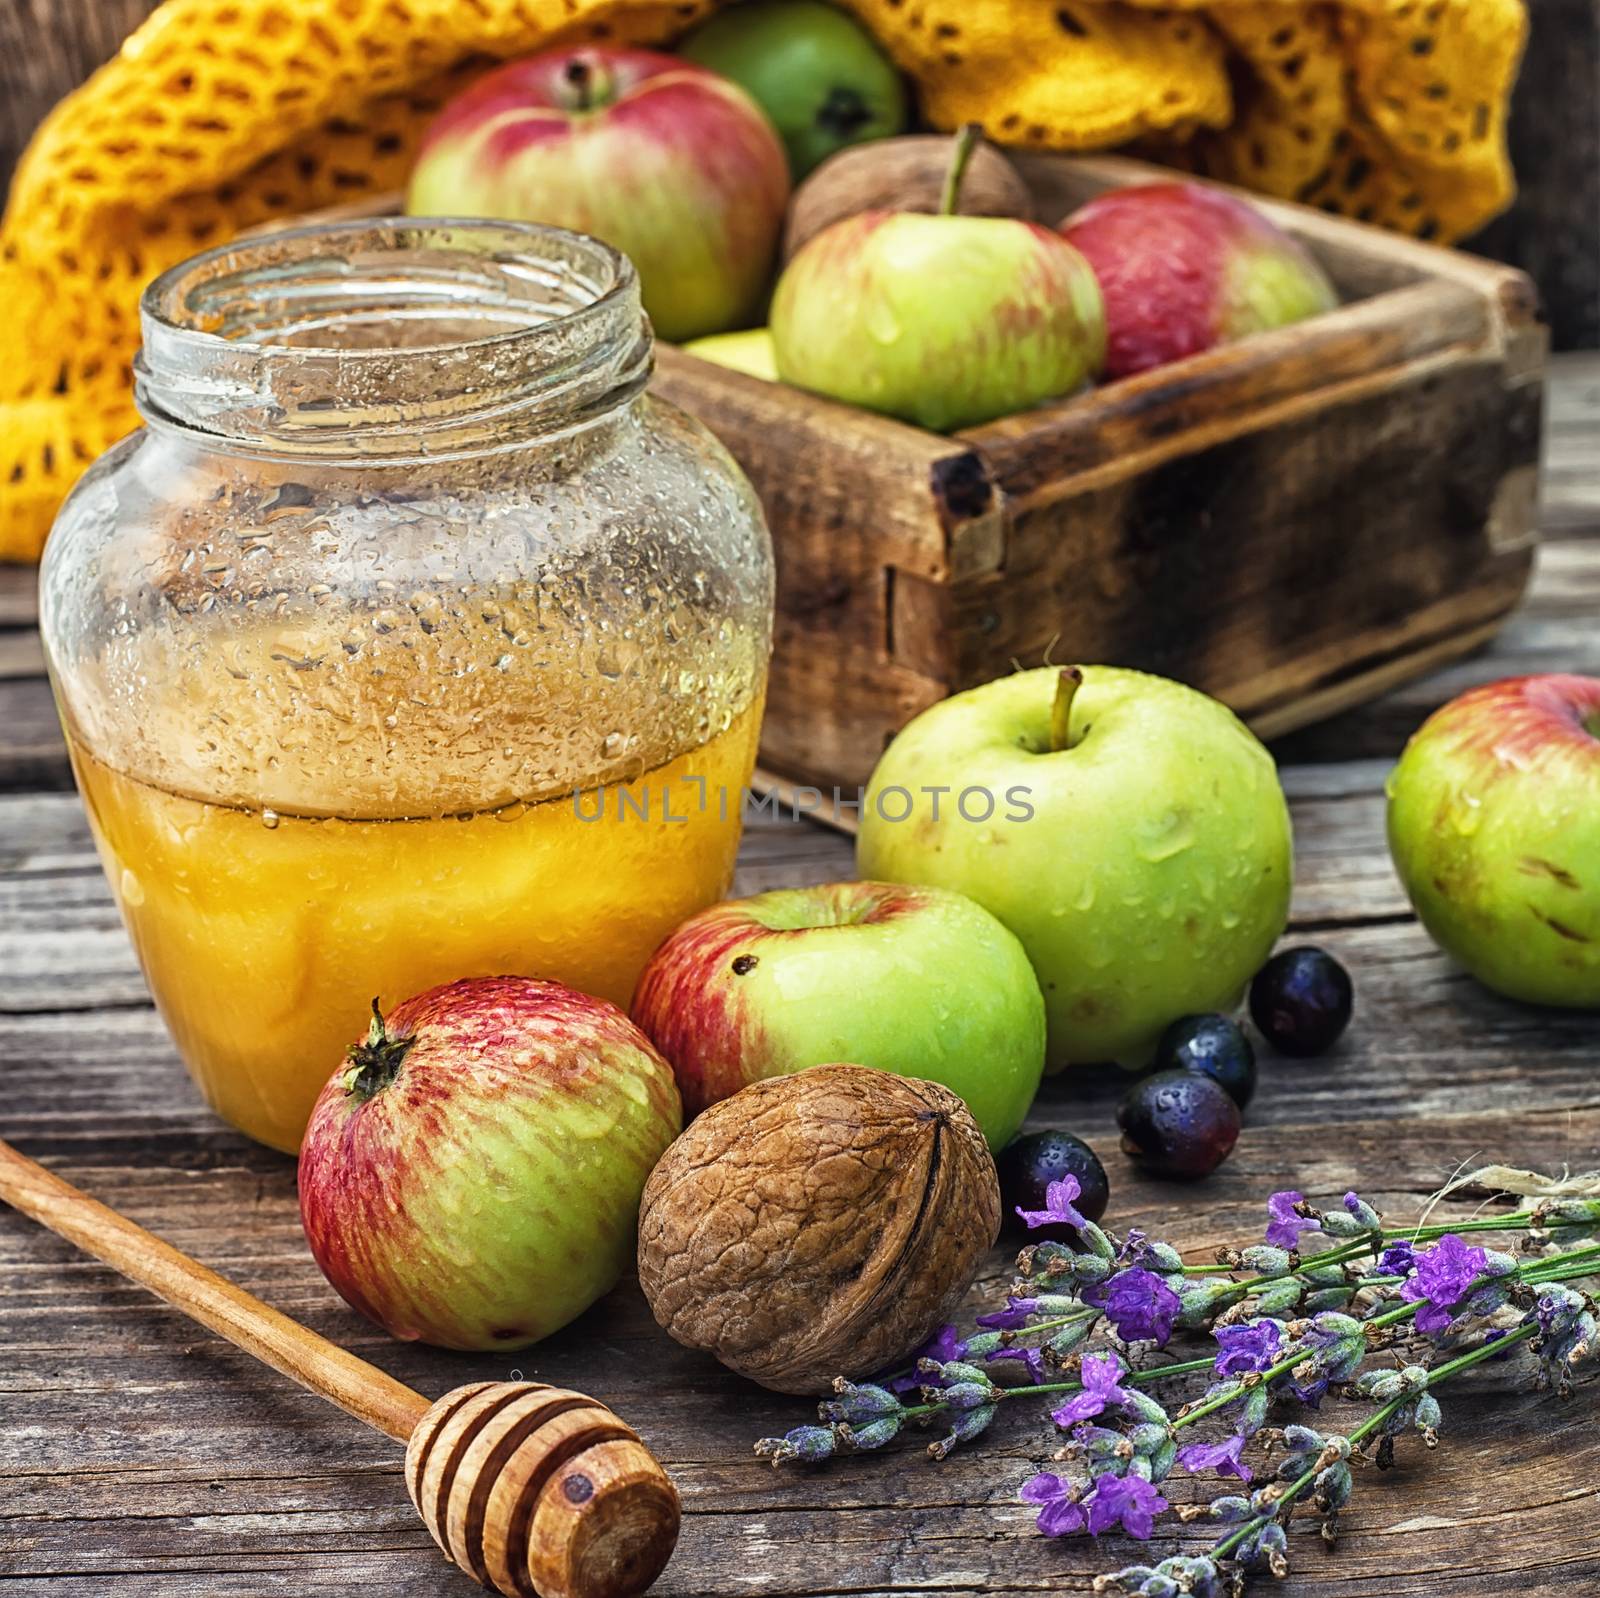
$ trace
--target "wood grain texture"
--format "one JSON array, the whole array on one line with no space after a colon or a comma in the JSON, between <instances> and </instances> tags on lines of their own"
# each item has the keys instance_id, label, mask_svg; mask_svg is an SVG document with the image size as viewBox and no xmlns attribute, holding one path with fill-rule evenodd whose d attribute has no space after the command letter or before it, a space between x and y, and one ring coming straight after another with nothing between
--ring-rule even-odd
<instances>
[{"instance_id":1,"label":"wood grain texture","mask_svg":"<svg viewBox=\"0 0 1600 1598\"><path fill-rule=\"evenodd\" d=\"M287 1317L0 1141L0 1200L160 1297L182 1314L388 1436L406 1443L428 1408L429 1402L382 1372Z\"/></svg>"},{"instance_id":2,"label":"wood grain texture","mask_svg":"<svg viewBox=\"0 0 1600 1598\"><path fill-rule=\"evenodd\" d=\"M663 1339L631 1282L517 1363L396 1345L345 1308L319 1276L299 1236L292 1162L236 1137L207 1114L149 1007L71 794L19 790L0 722L0 1026L6 1093L0 1133L166 1238L411 1387L432 1395L474 1380L526 1379L583 1388L625 1415L678 1481L685 1519L680 1548L655 1589L666 1598L1088 1595L1089 1580L1125 1547L1037 1539L1014 1491L1054 1447L1048 1424L1017 1405L979 1449L936 1466L909 1449L894 1460L849 1459L816 1474L774 1472L749 1455L750 1441L807 1419L806 1407L741 1382ZM1401 741L1438 702L1471 683L1526 669L1600 669L1600 359L1558 365L1544 462L1544 543L1529 600L1489 651L1282 744L1298 853L1292 934L1332 948L1356 974L1359 1019L1325 1063L1268 1062L1236 1155L1202 1187L1175 1188L1136 1177L1117 1153L1112 1111L1121 1079L1093 1072L1048 1082L1032 1122L1078 1129L1104 1156L1115 1186L1110 1222L1170 1234L1197 1253L1260 1229L1262 1195L1285 1184L1330 1197L1352 1184L1398 1216L1412 1216L1458 1165L1494 1157L1547 1169L1600 1161L1600 1106L1592 1017L1542 1012L1495 999L1449 965L1413 922L1384 851L1382 782ZM234 1598L298 1594L441 1598L473 1589L441 1567L408 1502L394 1446L205 1335L34 1225L0 1215L0 1572L7 1598ZM1446 1439L1436 1454L1402 1452L1396 1471L1363 1475L1332 1555L1304 1533L1282 1598L1587 1598L1600 1589L1600 1539L1592 1509L1600 1455L1592 1385L1566 1407L1534 1396L1491 1365L1445 1396ZM748 832L736 892L848 875L850 844L835 834L768 816ZM1201 1544L1194 1528L1161 1535L1160 1551ZM996 1250L980 1286L1004 1280L1007 1256ZM0 602L25 615L7 576Z\"/></svg>"}]
</instances>

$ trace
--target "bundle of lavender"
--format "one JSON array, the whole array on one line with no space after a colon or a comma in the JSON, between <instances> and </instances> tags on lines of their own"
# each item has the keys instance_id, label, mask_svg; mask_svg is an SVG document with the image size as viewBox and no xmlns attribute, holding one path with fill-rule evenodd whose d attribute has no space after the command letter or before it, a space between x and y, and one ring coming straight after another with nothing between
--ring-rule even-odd
<instances>
[{"instance_id":1,"label":"bundle of lavender","mask_svg":"<svg viewBox=\"0 0 1600 1598\"><path fill-rule=\"evenodd\" d=\"M1076 1179L1050 1185L1045 1210L1018 1212L1030 1226L1072 1226L1079 1246L1043 1241L1023 1249L1005 1307L980 1317L970 1337L944 1326L909 1370L867 1385L839 1379L816 1424L755 1444L771 1460L818 1463L838 1454L884 1448L908 1427L938 1425L945 1430L927 1449L936 1460L982 1435L1005 1402L1046 1400L1063 1439L1052 1460L1065 1468L1039 1471L1019 1488L1047 1537L1120 1530L1147 1541L1171 1506L1161 1486L1175 1472L1231 1478L1237 1489L1173 1511L1183 1521L1210 1519L1218 1535L1204 1553L1127 1566L1096 1578L1094 1591L1152 1598L1222 1598L1244 1592L1250 1573L1288 1571L1288 1525L1297 1507L1311 1511L1329 1543L1353 1488L1352 1461L1366 1453L1386 1468L1403 1436L1436 1447L1443 1419L1436 1389L1481 1361L1525 1354L1535 1386L1569 1395L1575 1367L1596 1350L1595 1300L1573 1283L1600 1275L1600 1198L1548 1200L1488 1219L1396 1230L1353 1192L1325 1213L1293 1191L1272 1194L1264 1242L1219 1252L1216 1266L1186 1265L1174 1248L1133 1230L1119 1240L1078 1213ZM1323 1432L1299 1420L1269 1428L1276 1409L1317 1410L1330 1388L1373 1406L1347 1433ZM1177 1333L1208 1334L1212 1345L1200 1358L1146 1362ZM1485 1233L1516 1240L1514 1254L1468 1241ZM995 1381L1005 1371L1028 1379Z\"/></svg>"}]
</instances>

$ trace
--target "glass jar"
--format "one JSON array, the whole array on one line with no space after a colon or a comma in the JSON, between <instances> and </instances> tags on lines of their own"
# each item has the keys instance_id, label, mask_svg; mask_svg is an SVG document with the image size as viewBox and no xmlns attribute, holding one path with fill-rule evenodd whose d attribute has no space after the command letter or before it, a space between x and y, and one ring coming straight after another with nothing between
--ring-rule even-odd
<instances>
[{"instance_id":1,"label":"glass jar","mask_svg":"<svg viewBox=\"0 0 1600 1598\"><path fill-rule=\"evenodd\" d=\"M191 1072L218 1113L256 1139L294 1151L316 1093L363 1030L368 1009L453 978L505 972L549 977L626 1005L641 964L674 924L728 891L761 718L772 617L771 549L757 498L732 459L698 422L645 393L653 347L632 265L595 239L529 225L400 219L296 229L206 252L160 277L145 291L135 391L146 426L96 462L60 512L42 567L42 627L58 704L101 857L158 1005Z\"/></svg>"}]
</instances>

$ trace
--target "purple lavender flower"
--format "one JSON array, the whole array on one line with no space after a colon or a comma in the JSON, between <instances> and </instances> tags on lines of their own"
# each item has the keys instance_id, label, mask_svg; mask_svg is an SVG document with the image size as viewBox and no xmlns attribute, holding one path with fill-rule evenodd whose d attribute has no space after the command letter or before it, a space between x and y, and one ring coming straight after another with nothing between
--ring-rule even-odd
<instances>
[{"instance_id":1,"label":"purple lavender flower","mask_svg":"<svg viewBox=\"0 0 1600 1598\"><path fill-rule=\"evenodd\" d=\"M1003 1360L1022 1360L1026 1365L1030 1378L1036 1385L1043 1382L1046 1374L1042 1349L1033 1347L1011 1347L995 1350L986 1356L987 1362L991 1363Z\"/></svg>"},{"instance_id":2,"label":"purple lavender flower","mask_svg":"<svg viewBox=\"0 0 1600 1598\"><path fill-rule=\"evenodd\" d=\"M1401 1287L1402 1299L1423 1304L1414 1319L1418 1330L1431 1334L1444 1331L1452 1320L1452 1311L1487 1265L1487 1256L1484 1248L1466 1245L1457 1234L1446 1234L1431 1248L1420 1251L1415 1255L1415 1276Z\"/></svg>"},{"instance_id":3,"label":"purple lavender flower","mask_svg":"<svg viewBox=\"0 0 1600 1598\"><path fill-rule=\"evenodd\" d=\"M1106 1473L1096 1479L1093 1492L1087 1500L1088 1528L1093 1536L1120 1525L1127 1534L1139 1540L1148 1540L1153 1533L1155 1516L1169 1508L1168 1502L1150 1482L1140 1475L1117 1476Z\"/></svg>"},{"instance_id":4,"label":"purple lavender flower","mask_svg":"<svg viewBox=\"0 0 1600 1598\"><path fill-rule=\"evenodd\" d=\"M1291 1190L1284 1190L1271 1194L1268 1201L1269 1224L1264 1235L1268 1245L1294 1250L1302 1233L1321 1231L1320 1222L1297 1214L1296 1206L1305 1203L1303 1193Z\"/></svg>"},{"instance_id":5,"label":"purple lavender flower","mask_svg":"<svg viewBox=\"0 0 1600 1598\"><path fill-rule=\"evenodd\" d=\"M1136 1267L1121 1271L1101 1285L1084 1289L1081 1295L1084 1302L1103 1309L1125 1342L1150 1341L1165 1347L1181 1307L1179 1296L1155 1273Z\"/></svg>"},{"instance_id":6,"label":"purple lavender flower","mask_svg":"<svg viewBox=\"0 0 1600 1598\"><path fill-rule=\"evenodd\" d=\"M1254 1474L1241 1457L1246 1440L1243 1436L1235 1435L1218 1444L1195 1443L1179 1449L1177 1455L1178 1463L1193 1474L1213 1469L1221 1476L1233 1475L1243 1482L1249 1482Z\"/></svg>"},{"instance_id":7,"label":"purple lavender flower","mask_svg":"<svg viewBox=\"0 0 1600 1598\"><path fill-rule=\"evenodd\" d=\"M1082 1230L1088 1223L1074 1206L1074 1201L1081 1195L1081 1185L1075 1176L1068 1174L1059 1181L1049 1183L1046 1190L1046 1206L1043 1210L1027 1211L1018 1206L1015 1213L1031 1228L1054 1224L1063 1224Z\"/></svg>"},{"instance_id":8,"label":"purple lavender flower","mask_svg":"<svg viewBox=\"0 0 1600 1598\"><path fill-rule=\"evenodd\" d=\"M1543 1340L1563 1336L1574 1326L1585 1305L1584 1297L1574 1290L1563 1286L1546 1287L1537 1297L1533 1312Z\"/></svg>"},{"instance_id":9,"label":"purple lavender flower","mask_svg":"<svg viewBox=\"0 0 1600 1598\"><path fill-rule=\"evenodd\" d=\"M1038 1300L1033 1298L1009 1296L1006 1309L975 1317L978 1325L995 1330L1019 1330L1026 1326L1030 1316L1038 1312Z\"/></svg>"},{"instance_id":10,"label":"purple lavender flower","mask_svg":"<svg viewBox=\"0 0 1600 1598\"><path fill-rule=\"evenodd\" d=\"M1052 1412L1052 1418L1063 1430L1102 1414L1108 1407L1126 1402L1130 1396L1118 1383L1126 1369L1114 1353L1101 1356L1085 1355L1081 1362L1080 1374L1084 1389Z\"/></svg>"},{"instance_id":11,"label":"purple lavender flower","mask_svg":"<svg viewBox=\"0 0 1600 1598\"><path fill-rule=\"evenodd\" d=\"M1320 1410L1321 1401L1329 1389L1330 1381L1326 1375L1315 1374L1308 1380L1291 1379L1287 1384L1297 1400L1306 1407L1315 1410Z\"/></svg>"},{"instance_id":12,"label":"purple lavender flower","mask_svg":"<svg viewBox=\"0 0 1600 1598\"><path fill-rule=\"evenodd\" d=\"M1350 1380L1356 1373L1367 1352L1367 1344L1361 1322L1343 1313L1324 1311L1315 1315L1297 1347L1314 1351L1314 1357L1296 1368L1288 1384L1298 1401L1316 1410L1332 1384Z\"/></svg>"},{"instance_id":13,"label":"purple lavender flower","mask_svg":"<svg viewBox=\"0 0 1600 1598\"><path fill-rule=\"evenodd\" d=\"M1377 1264L1378 1274L1390 1276L1407 1276L1414 1269L1416 1258L1416 1251L1410 1240L1398 1239L1389 1243L1380 1254Z\"/></svg>"},{"instance_id":14,"label":"purple lavender flower","mask_svg":"<svg viewBox=\"0 0 1600 1598\"><path fill-rule=\"evenodd\" d=\"M1040 1472L1025 1482L1019 1490L1019 1498L1024 1502L1040 1506L1036 1524L1042 1535L1056 1537L1079 1533L1087 1529L1087 1518L1079 1501L1082 1485L1049 1472Z\"/></svg>"},{"instance_id":15,"label":"purple lavender flower","mask_svg":"<svg viewBox=\"0 0 1600 1598\"><path fill-rule=\"evenodd\" d=\"M787 1459L809 1464L820 1463L834 1456L838 1447L838 1438L833 1428L824 1426L801 1426L790 1431L781 1438L762 1438L755 1443L755 1451L759 1456L771 1458L775 1466Z\"/></svg>"},{"instance_id":16,"label":"purple lavender flower","mask_svg":"<svg viewBox=\"0 0 1600 1598\"><path fill-rule=\"evenodd\" d=\"M1283 1336L1282 1323L1266 1317L1243 1325L1229 1325L1217 1327L1214 1334L1221 1350L1215 1362L1215 1373L1224 1377L1266 1370L1276 1361Z\"/></svg>"},{"instance_id":17,"label":"purple lavender flower","mask_svg":"<svg viewBox=\"0 0 1600 1598\"><path fill-rule=\"evenodd\" d=\"M918 1389L928 1384L926 1377L917 1368L923 1359L941 1363L964 1360L967 1351L965 1343L959 1338L957 1326L948 1322L942 1325L925 1344L912 1355L909 1370L882 1382L890 1391L899 1394Z\"/></svg>"}]
</instances>

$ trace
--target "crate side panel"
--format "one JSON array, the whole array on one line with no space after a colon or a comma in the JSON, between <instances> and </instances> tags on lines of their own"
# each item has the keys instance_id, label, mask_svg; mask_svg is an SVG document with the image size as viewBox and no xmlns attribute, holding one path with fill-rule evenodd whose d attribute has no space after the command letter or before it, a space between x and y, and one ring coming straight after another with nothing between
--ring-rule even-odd
<instances>
[{"instance_id":1,"label":"crate side panel","mask_svg":"<svg viewBox=\"0 0 1600 1598\"><path fill-rule=\"evenodd\" d=\"M949 692L946 681L909 669L879 652L823 645L806 626L779 616L761 742L761 766L777 775L831 790L835 785L851 793L866 781L886 745L900 727Z\"/></svg>"},{"instance_id":2,"label":"crate side panel","mask_svg":"<svg viewBox=\"0 0 1600 1598\"><path fill-rule=\"evenodd\" d=\"M1005 573L956 586L950 598L960 649L958 687L1050 656L1140 666L1245 700L1327 681L1419 644L1448 630L1472 628L1513 605L1529 571L1540 420L1539 384L1505 388L1503 366L1491 358L1463 358L1442 366L1430 362L1382 387L1081 492L1041 498L1015 514Z\"/></svg>"}]
</instances>

